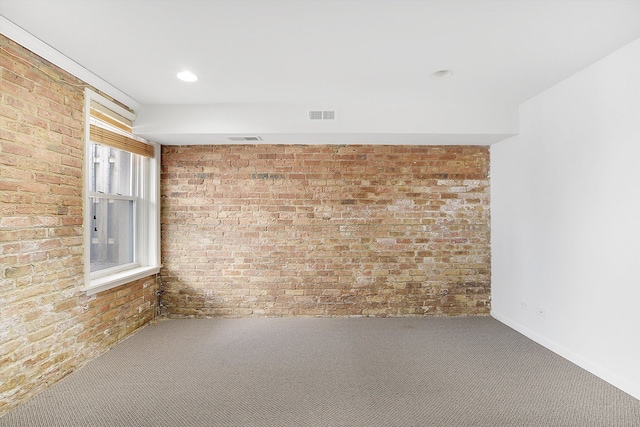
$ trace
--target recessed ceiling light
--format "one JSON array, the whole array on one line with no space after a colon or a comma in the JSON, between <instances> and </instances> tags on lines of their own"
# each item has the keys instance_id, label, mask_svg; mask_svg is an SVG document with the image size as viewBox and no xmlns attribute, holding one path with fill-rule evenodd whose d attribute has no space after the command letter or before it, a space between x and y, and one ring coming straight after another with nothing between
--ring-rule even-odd
<instances>
[{"instance_id":1,"label":"recessed ceiling light","mask_svg":"<svg viewBox=\"0 0 640 427\"><path fill-rule=\"evenodd\" d=\"M189 71L182 71L177 74L177 77L181 80L187 82L194 82L198 80L198 77L194 74Z\"/></svg>"},{"instance_id":2,"label":"recessed ceiling light","mask_svg":"<svg viewBox=\"0 0 640 427\"><path fill-rule=\"evenodd\" d=\"M453 72L450 70L440 70L430 74L431 79L442 80L447 79L453 75Z\"/></svg>"}]
</instances>

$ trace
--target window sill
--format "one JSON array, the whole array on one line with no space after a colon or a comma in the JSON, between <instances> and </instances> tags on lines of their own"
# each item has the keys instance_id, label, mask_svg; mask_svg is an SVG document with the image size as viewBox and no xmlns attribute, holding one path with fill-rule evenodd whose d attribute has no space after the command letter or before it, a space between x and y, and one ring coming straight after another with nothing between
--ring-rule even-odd
<instances>
[{"instance_id":1,"label":"window sill","mask_svg":"<svg viewBox=\"0 0 640 427\"><path fill-rule=\"evenodd\" d=\"M84 292L88 295L96 294L131 282L136 280L156 274L159 272L161 266L152 266L150 267L138 267L91 280L89 285L84 288Z\"/></svg>"}]
</instances>

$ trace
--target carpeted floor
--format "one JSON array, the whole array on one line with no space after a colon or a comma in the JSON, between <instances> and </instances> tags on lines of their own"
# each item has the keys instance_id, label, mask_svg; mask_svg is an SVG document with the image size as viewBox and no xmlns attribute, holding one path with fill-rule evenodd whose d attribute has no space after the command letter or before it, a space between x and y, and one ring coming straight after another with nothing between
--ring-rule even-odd
<instances>
[{"instance_id":1,"label":"carpeted floor","mask_svg":"<svg viewBox=\"0 0 640 427\"><path fill-rule=\"evenodd\" d=\"M358 426L640 426L640 402L489 317L466 318L318 318L166 320L150 326L44 392L0 418L0 426Z\"/></svg>"}]
</instances>

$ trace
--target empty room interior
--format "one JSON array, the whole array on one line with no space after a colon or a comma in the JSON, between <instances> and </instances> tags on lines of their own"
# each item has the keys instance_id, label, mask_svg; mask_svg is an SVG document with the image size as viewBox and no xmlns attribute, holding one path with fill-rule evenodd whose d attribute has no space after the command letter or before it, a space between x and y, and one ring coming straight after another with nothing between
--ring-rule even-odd
<instances>
[{"instance_id":1,"label":"empty room interior","mask_svg":"<svg viewBox=\"0 0 640 427\"><path fill-rule=\"evenodd\" d=\"M471 0L398 1L0 0L0 425L221 425L432 426L640 425L640 285L637 269L640 252L640 0L513 1Z\"/></svg>"}]
</instances>

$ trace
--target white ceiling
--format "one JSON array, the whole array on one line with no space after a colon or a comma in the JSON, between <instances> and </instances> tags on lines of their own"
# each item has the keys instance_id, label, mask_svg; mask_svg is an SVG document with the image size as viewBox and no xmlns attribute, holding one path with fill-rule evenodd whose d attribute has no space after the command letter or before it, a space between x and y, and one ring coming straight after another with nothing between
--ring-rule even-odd
<instances>
[{"instance_id":1,"label":"white ceiling","mask_svg":"<svg viewBox=\"0 0 640 427\"><path fill-rule=\"evenodd\" d=\"M0 15L90 71L139 103L136 133L166 144L226 142L229 135L260 135L265 142L306 142L437 143L439 137L453 143L495 142L517 132L517 109L518 105L640 36L640 0L466 1L280 1L130 0L126 1L76 0L0 0ZM311 123L306 114L313 109L335 109L339 119L331 123ZM199 76L198 82L189 84L176 80L176 73L187 68ZM453 69L453 78L437 81L428 75L440 69Z\"/></svg>"}]
</instances>

